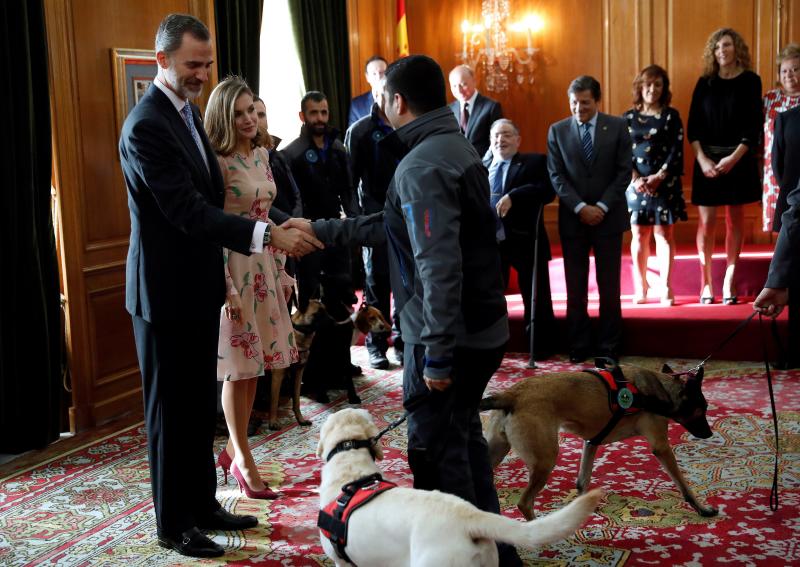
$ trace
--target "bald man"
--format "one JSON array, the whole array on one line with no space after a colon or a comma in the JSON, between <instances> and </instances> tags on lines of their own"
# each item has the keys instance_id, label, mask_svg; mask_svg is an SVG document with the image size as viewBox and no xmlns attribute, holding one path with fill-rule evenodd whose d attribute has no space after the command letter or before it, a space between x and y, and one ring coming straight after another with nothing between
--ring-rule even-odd
<instances>
[{"instance_id":1,"label":"bald man","mask_svg":"<svg viewBox=\"0 0 800 567\"><path fill-rule=\"evenodd\" d=\"M458 121L462 132L473 145L482 159L489 148L490 127L495 121L503 117L501 106L498 102L481 94L477 91L475 74L468 65L458 65L450 72L449 77L451 91L456 100L450 104L450 108Z\"/></svg>"}]
</instances>

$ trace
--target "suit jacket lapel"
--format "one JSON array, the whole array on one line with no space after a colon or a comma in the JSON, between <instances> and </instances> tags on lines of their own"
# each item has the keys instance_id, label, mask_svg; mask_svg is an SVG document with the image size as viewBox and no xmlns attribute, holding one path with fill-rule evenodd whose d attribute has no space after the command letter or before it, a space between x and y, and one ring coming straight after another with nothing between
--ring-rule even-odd
<instances>
[{"instance_id":1,"label":"suit jacket lapel","mask_svg":"<svg viewBox=\"0 0 800 567\"><path fill-rule=\"evenodd\" d=\"M508 193L510 188L513 187L513 182L516 176L519 172L521 168L521 164L519 154L515 154L512 158L511 163L510 163L504 186L504 194Z\"/></svg>"},{"instance_id":2,"label":"suit jacket lapel","mask_svg":"<svg viewBox=\"0 0 800 567\"><path fill-rule=\"evenodd\" d=\"M607 125L604 114L598 112L598 117L596 123L596 128L593 145L592 159L590 164L592 167L597 160L599 155L607 140Z\"/></svg>"},{"instance_id":3,"label":"suit jacket lapel","mask_svg":"<svg viewBox=\"0 0 800 567\"><path fill-rule=\"evenodd\" d=\"M479 117L483 109L485 102L482 95L479 93L475 100L474 107L470 110L470 114L465 135L469 138L475 125L478 121L478 117Z\"/></svg>"}]
</instances>

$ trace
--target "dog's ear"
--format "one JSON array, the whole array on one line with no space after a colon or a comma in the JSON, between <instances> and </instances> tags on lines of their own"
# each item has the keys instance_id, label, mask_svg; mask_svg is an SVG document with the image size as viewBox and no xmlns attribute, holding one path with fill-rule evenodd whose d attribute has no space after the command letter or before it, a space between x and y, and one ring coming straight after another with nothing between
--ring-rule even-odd
<instances>
[{"instance_id":1,"label":"dog's ear","mask_svg":"<svg viewBox=\"0 0 800 567\"><path fill-rule=\"evenodd\" d=\"M661 369L661 373L668 374L673 374L673 370L668 364L664 363Z\"/></svg>"}]
</instances>

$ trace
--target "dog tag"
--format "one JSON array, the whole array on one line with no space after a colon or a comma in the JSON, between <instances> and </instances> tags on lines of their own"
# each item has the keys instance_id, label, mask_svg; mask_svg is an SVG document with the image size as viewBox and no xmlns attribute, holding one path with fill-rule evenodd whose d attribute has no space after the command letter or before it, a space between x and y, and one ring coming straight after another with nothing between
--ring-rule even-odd
<instances>
[{"instance_id":1,"label":"dog tag","mask_svg":"<svg viewBox=\"0 0 800 567\"><path fill-rule=\"evenodd\" d=\"M632 406L634 397L631 391L627 388L622 387L619 391L617 397L617 401L621 408L628 409Z\"/></svg>"}]
</instances>

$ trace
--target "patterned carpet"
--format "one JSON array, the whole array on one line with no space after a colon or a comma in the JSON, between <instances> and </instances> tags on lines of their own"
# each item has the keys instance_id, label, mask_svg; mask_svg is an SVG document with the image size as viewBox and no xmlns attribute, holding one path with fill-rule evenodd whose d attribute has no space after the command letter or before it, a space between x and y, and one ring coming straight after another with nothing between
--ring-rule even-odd
<instances>
[{"instance_id":1,"label":"patterned carpet","mask_svg":"<svg viewBox=\"0 0 800 567\"><path fill-rule=\"evenodd\" d=\"M556 566L684 565L800 565L800 371L775 373L781 433L780 508L776 514L769 510L768 495L772 479L774 445L764 369L745 363L711 363L704 384L714 437L698 441L674 423L669 430L678 460L698 496L721 509L718 518L701 518L683 503L675 487L653 457L643 439L632 439L599 450L592 485L606 488L608 495L600 510L576 536L559 544L521 553L527 565ZM306 416L314 421L310 429L295 426L287 408L282 415L286 429L251 438L262 475L285 496L273 502L242 499L234 485L219 486L218 497L225 507L240 513L256 513L262 524L247 533L215 534L214 539L229 549L224 561L194 561L157 548L149 487L144 427L135 426L0 480L0 565L148 566L212 564L282 566L332 565L321 550L315 525L320 464L315 454L319 428L330 410L345 407L342 397L327 407L304 400ZM357 382L364 407L373 413L379 426L401 417L400 371L369 371ZM564 435L558 464L536 505L539 511L558 508L573 497L581 444L576 438ZM505 515L521 518L514 505L527 477L523 464L512 453L497 470L497 483ZM411 484L405 453L405 432L401 426L383 438L386 458L381 465L388 478ZM500 389L531 374L524 356L509 355L490 389ZM539 372L577 368L558 359L540 364ZM662 360L627 358L623 362L657 368ZM354 360L366 367L364 348L354 349ZM674 368L687 368L691 361L672 361Z\"/></svg>"}]
</instances>

